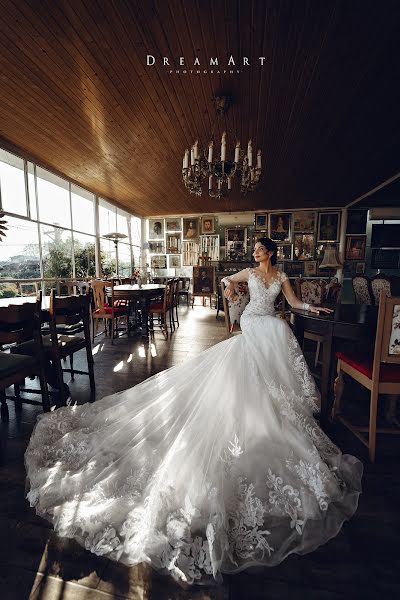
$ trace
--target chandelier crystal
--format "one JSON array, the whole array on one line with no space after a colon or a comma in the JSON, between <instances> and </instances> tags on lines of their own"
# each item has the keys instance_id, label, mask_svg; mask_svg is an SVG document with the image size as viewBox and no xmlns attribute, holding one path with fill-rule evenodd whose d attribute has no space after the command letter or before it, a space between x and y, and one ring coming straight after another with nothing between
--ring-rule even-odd
<instances>
[{"instance_id":1,"label":"chandelier crystal","mask_svg":"<svg viewBox=\"0 0 400 600\"><path fill-rule=\"evenodd\" d=\"M247 148L242 149L239 141L236 141L233 160L227 159L227 135L225 130L221 140L220 153L219 147L215 148L213 136L206 149L201 149L197 139L190 150L186 149L183 157L182 174L184 185L189 192L199 196L203 195L203 187L207 189L210 197L218 198L229 193L235 179L240 180L240 192L245 194L256 189L260 180L262 171L261 160L261 150L257 151L256 162L253 158L253 151L252 140L248 141ZM215 102L217 116L224 116L230 104L230 99L226 96L216 97Z\"/></svg>"}]
</instances>

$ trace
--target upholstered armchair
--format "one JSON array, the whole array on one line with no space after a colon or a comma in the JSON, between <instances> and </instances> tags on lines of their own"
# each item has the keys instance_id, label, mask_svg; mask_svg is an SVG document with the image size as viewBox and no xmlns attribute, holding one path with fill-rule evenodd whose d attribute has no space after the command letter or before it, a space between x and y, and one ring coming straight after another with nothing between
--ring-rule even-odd
<instances>
[{"instance_id":1,"label":"upholstered armchair","mask_svg":"<svg viewBox=\"0 0 400 600\"><path fill-rule=\"evenodd\" d=\"M221 281L221 290L223 302L225 318L226 330L228 336L233 333L240 332L240 318L246 306L250 300L250 296L247 283L246 282L235 284L235 296L233 300L226 299L224 294L225 288L225 284Z\"/></svg>"},{"instance_id":2,"label":"upholstered armchair","mask_svg":"<svg viewBox=\"0 0 400 600\"><path fill-rule=\"evenodd\" d=\"M352 283L355 299L356 304L360 304L373 305L373 293L371 287L370 279L363 275L358 275L352 278Z\"/></svg>"}]
</instances>

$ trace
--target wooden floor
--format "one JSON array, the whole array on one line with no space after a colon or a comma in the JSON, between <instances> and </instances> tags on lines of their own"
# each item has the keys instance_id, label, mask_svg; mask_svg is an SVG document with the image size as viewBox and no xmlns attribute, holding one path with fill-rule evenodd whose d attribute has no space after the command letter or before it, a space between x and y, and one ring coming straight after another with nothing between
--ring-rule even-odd
<instances>
[{"instance_id":1,"label":"wooden floor","mask_svg":"<svg viewBox=\"0 0 400 600\"><path fill-rule=\"evenodd\" d=\"M25 405L18 420L11 404L9 424L1 423L0 506L0 599L5 600L93 600L130 598L136 600L206 600L210 599L239 600L265 600L286 599L323 600L380 598L385 600L400 597L400 479L399 474L400 438L385 439L378 447L378 462L372 466L367 462L365 449L338 425L328 432L343 451L354 454L365 462L365 473L359 509L353 519L345 525L337 537L313 553L302 557L292 556L277 567L225 577L222 585L209 588L195 586L185 591L169 578L158 575L149 567L141 565L129 568L85 551L76 542L57 537L47 523L35 515L24 498L25 474L23 457L39 408ZM112 346L104 336L98 337L93 349L96 369L97 398L132 386L154 373L181 362L225 338L223 316L217 322L214 310L196 305L193 311L181 305L180 312L181 326L167 342L159 332L150 344L144 344L139 337L119 338ZM73 400L83 404L88 398L88 382L86 377L78 376L70 385ZM352 387L351 393L363 401L359 387Z\"/></svg>"}]
</instances>

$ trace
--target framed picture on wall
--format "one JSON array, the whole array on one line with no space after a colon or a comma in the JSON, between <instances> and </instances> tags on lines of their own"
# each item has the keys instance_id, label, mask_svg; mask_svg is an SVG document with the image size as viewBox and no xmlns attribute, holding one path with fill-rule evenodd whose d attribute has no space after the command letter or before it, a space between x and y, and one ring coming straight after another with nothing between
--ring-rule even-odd
<instances>
[{"instance_id":1,"label":"framed picture on wall","mask_svg":"<svg viewBox=\"0 0 400 600\"><path fill-rule=\"evenodd\" d=\"M244 259L247 253L247 227L238 227L236 228L227 228L225 231L225 240L226 256L235 259L241 258Z\"/></svg>"},{"instance_id":2,"label":"framed picture on wall","mask_svg":"<svg viewBox=\"0 0 400 600\"><path fill-rule=\"evenodd\" d=\"M301 261L287 261L289 262L285 262L285 273L286 273L288 277L294 277L299 276L304 274L304 268L305 262Z\"/></svg>"},{"instance_id":3,"label":"framed picture on wall","mask_svg":"<svg viewBox=\"0 0 400 600\"><path fill-rule=\"evenodd\" d=\"M356 263L356 274L364 274L365 270L365 263L363 262L359 262L361 263Z\"/></svg>"},{"instance_id":4,"label":"framed picture on wall","mask_svg":"<svg viewBox=\"0 0 400 600\"><path fill-rule=\"evenodd\" d=\"M346 234L361 234L361 235L366 233L367 215L367 210L353 210L349 209L347 215Z\"/></svg>"},{"instance_id":5,"label":"framed picture on wall","mask_svg":"<svg viewBox=\"0 0 400 600\"><path fill-rule=\"evenodd\" d=\"M313 276L317 274L317 261L306 261L304 264L304 275L305 277L309 276Z\"/></svg>"},{"instance_id":6,"label":"framed picture on wall","mask_svg":"<svg viewBox=\"0 0 400 600\"><path fill-rule=\"evenodd\" d=\"M181 218L168 218L170 219L166 219L166 231L169 232L181 231Z\"/></svg>"},{"instance_id":7,"label":"framed picture on wall","mask_svg":"<svg viewBox=\"0 0 400 600\"><path fill-rule=\"evenodd\" d=\"M193 240L198 240L200 232L199 229L199 218L183 218L183 239L188 241Z\"/></svg>"},{"instance_id":8,"label":"framed picture on wall","mask_svg":"<svg viewBox=\"0 0 400 600\"><path fill-rule=\"evenodd\" d=\"M315 243L315 239L313 234L306 234L298 233L294 235L294 256L295 260L309 260L314 258Z\"/></svg>"},{"instance_id":9,"label":"framed picture on wall","mask_svg":"<svg viewBox=\"0 0 400 600\"><path fill-rule=\"evenodd\" d=\"M167 233L167 254L176 254L181 253L181 234L179 233Z\"/></svg>"},{"instance_id":10,"label":"framed picture on wall","mask_svg":"<svg viewBox=\"0 0 400 600\"><path fill-rule=\"evenodd\" d=\"M291 242L291 213L270 213L269 218L269 224L270 238L275 241L287 242Z\"/></svg>"},{"instance_id":11,"label":"framed picture on wall","mask_svg":"<svg viewBox=\"0 0 400 600\"><path fill-rule=\"evenodd\" d=\"M169 261L169 268L180 268L181 266L181 256L179 255L171 255L168 257Z\"/></svg>"},{"instance_id":12,"label":"framed picture on wall","mask_svg":"<svg viewBox=\"0 0 400 600\"><path fill-rule=\"evenodd\" d=\"M162 219L149 219L149 240L155 240L164 239L164 220Z\"/></svg>"},{"instance_id":13,"label":"framed picture on wall","mask_svg":"<svg viewBox=\"0 0 400 600\"><path fill-rule=\"evenodd\" d=\"M148 243L149 247L149 251L150 253L163 254L165 251L164 245L164 241L158 241L160 242L154 241L149 241Z\"/></svg>"},{"instance_id":14,"label":"framed picture on wall","mask_svg":"<svg viewBox=\"0 0 400 600\"><path fill-rule=\"evenodd\" d=\"M366 235L351 235L347 236L346 243L346 251L345 260L364 260L365 256L366 242Z\"/></svg>"},{"instance_id":15,"label":"framed picture on wall","mask_svg":"<svg viewBox=\"0 0 400 600\"><path fill-rule=\"evenodd\" d=\"M256 213L255 216L254 223L254 227L255 231L262 231L267 230L268 226L268 214L266 213Z\"/></svg>"},{"instance_id":16,"label":"framed picture on wall","mask_svg":"<svg viewBox=\"0 0 400 600\"><path fill-rule=\"evenodd\" d=\"M167 267L167 257L164 255L158 255L154 256L151 256L151 268L154 269L166 269Z\"/></svg>"},{"instance_id":17,"label":"framed picture on wall","mask_svg":"<svg viewBox=\"0 0 400 600\"><path fill-rule=\"evenodd\" d=\"M303 211L299 212L293 212L293 229L294 233L314 233L315 229L316 221L316 212L312 211Z\"/></svg>"},{"instance_id":18,"label":"framed picture on wall","mask_svg":"<svg viewBox=\"0 0 400 600\"><path fill-rule=\"evenodd\" d=\"M278 261L281 260L291 260L292 258L292 244L288 244L284 245L278 245L277 256Z\"/></svg>"},{"instance_id":19,"label":"framed picture on wall","mask_svg":"<svg viewBox=\"0 0 400 600\"><path fill-rule=\"evenodd\" d=\"M318 236L317 238L319 242L339 242L339 236L340 212L325 212L319 214L318 232Z\"/></svg>"},{"instance_id":20,"label":"framed picture on wall","mask_svg":"<svg viewBox=\"0 0 400 600\"><path fill-rule=\"evenodd\" d=\"M215 267L207 266L197 266L193 268L193 295L207 295L214 294L216 289Z\"/></svg>"},{"instance_id":21,"label":"framed picture on wall","mask_svg":"<svg viewBox=\"0 0 400 600\"><path fill-rule=\"evenodd\" d=\"M204 234L211 234L215 232L215 217L211 216L203 216L205 217L201 217L201 233Z\"/></svg>"}]
</instances>

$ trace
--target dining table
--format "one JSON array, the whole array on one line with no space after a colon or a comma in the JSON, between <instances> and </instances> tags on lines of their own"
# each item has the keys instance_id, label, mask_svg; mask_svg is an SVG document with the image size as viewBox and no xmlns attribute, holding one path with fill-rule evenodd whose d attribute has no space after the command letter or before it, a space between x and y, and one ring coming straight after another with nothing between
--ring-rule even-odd
<instances>
[{"instance_id":1,"label":"dining table","mask_svg":"<svg viewBox=\"0 0 400 600\"><path fill-rule=\"evenodd\" d=\"M142 313L142 318L144 325L142 329L142 337L149 337L149 314L150 304L152 300L160 298L164 295L165 285L163 284L123 284L114 286L114 301L119 300L136 300L140 302Z\"/></svg>"},{"instance_id":2,"label":"dining table","mask_svg":"<svg viewBox=\"0 0 400 600\"><path fill-rule=\"evenodd\" d=\"M333 383L335 375L335 354L338 344L345 342L356 344L364 349L374 347L378 312L378 307L368 305L348 304L337 304L330 307L334 311L330 313L315 313L295 308L291 308L291 322L293 326L293 331L301 347L303 346L304 332L309 331L322 335L322 367L320 384L321 402L320 420L322 425L328 425L333 389Z\"/></svg>"}]
</instances>

